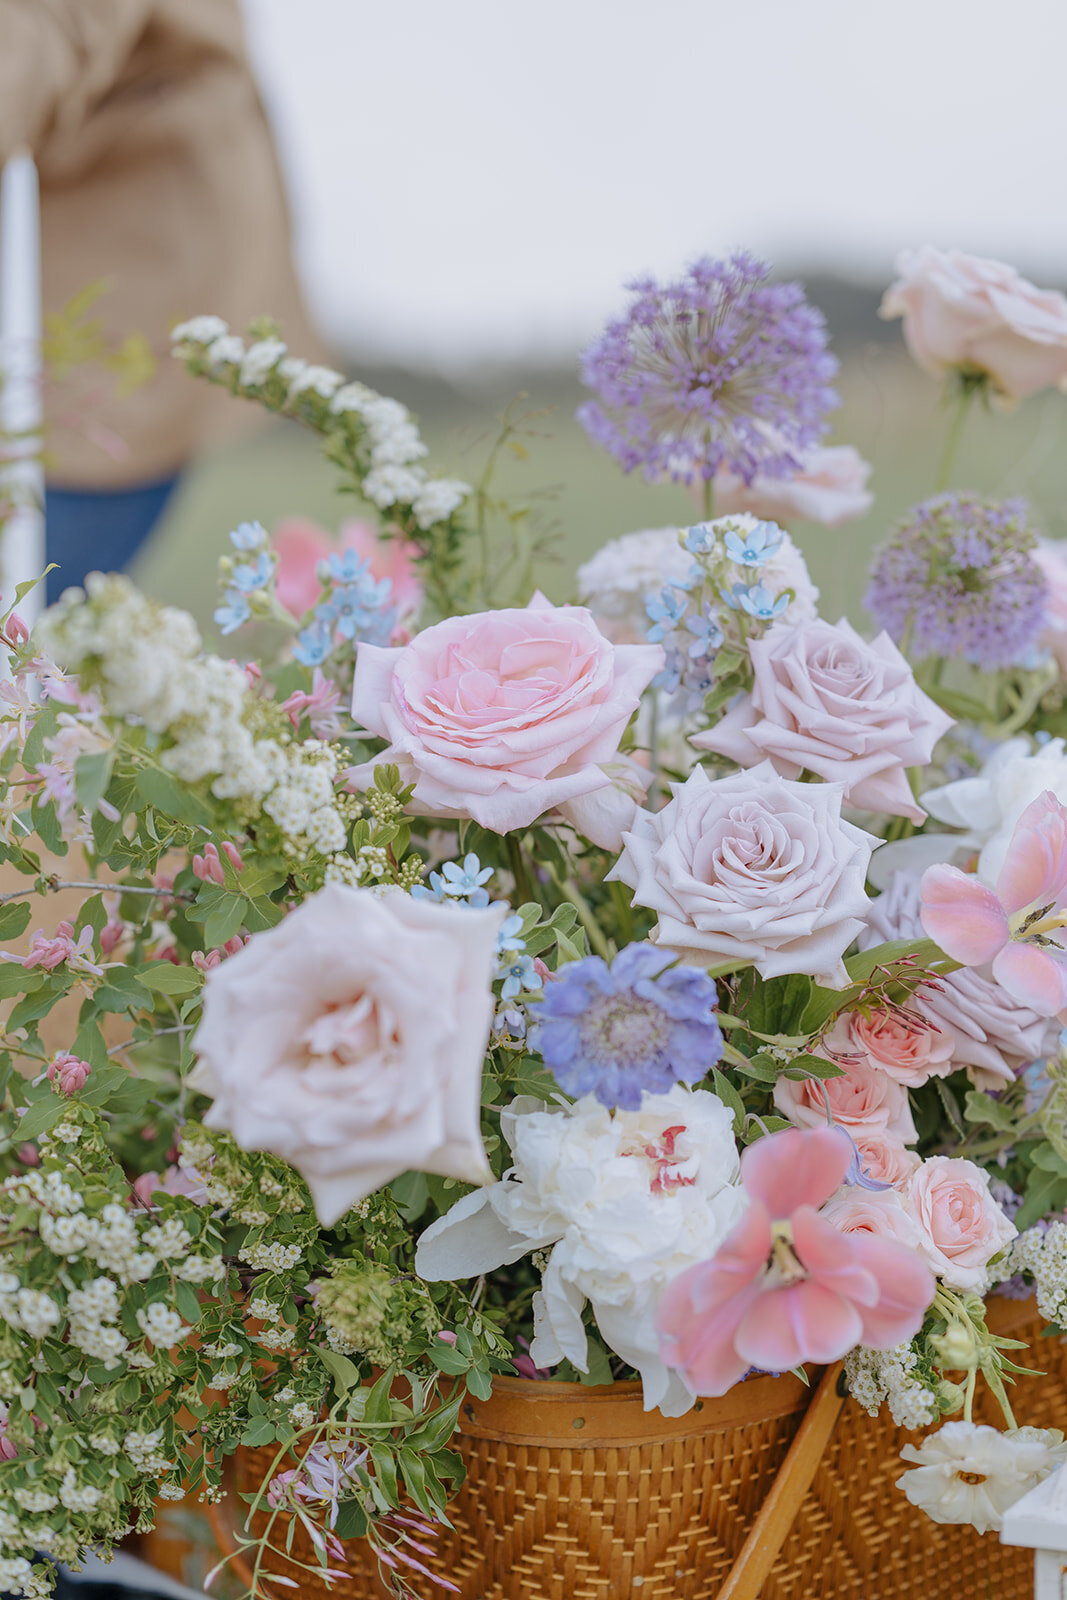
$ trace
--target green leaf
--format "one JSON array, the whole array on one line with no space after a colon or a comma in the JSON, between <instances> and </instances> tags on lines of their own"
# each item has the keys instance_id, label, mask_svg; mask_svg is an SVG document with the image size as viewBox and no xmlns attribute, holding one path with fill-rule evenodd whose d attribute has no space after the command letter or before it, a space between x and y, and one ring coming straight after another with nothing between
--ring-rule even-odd
<instances>
[{"instance_id":1,"label":"green leaf","mask_svg":"<svg viewBox=\"0 0 1067 1600\"><path fill-rule=\"evenodd\" d=\"M242 895L218 890L212 898L211 908L204 922L203 933L206 948L211 949L225 944L239 932L242 926L247 902Z\"/></svg>"},{"instance_id":2,"label":"green leaf","mask_svg":"<svg viewBox=\"0 0 1067 1600\"><path fill-rule=\"evenodd\" d=\"M187 787L179 784L171 775L157 768L142 765L136 773L136 787L143 800L167 816L195 827L210 828L213 821L213 812L209 805Z\"/></svg>"},{"instance_id":3,"label":"green leaf","mask_svg":"<svg viewBox=\"0 0 1067 1600\"><path fill-rule=\"evenodd\" d=\"M776 1083L782 1066L767 1053L759 1053L750 1058L741 1057L732 1063L736 1071L765 1083Z\"/></svg>"},{"instance_id":4,"label":"green leaf","mask_svg":"<svg viewBox=\"0 0 1067 1600\"><path fill-rule=\"evenodd\" d=\"M407 1172L391 1182L389 1189L405 1221L412 1222L418 1219L427 1206L429 1198L429 1189L425 1175L418 1172Z\"/></svg>"},{"instance_id":5,"label":"green leaf","mask_svg":"<svg viewBox=\"0 0 1067 1600\"><path fill-rule=\"evenodd\" d=\"M1049 1213L1061 1210L1067 1202L1067 1177L1056 1175L1047 1175L1042 1172L1035 1171L1030 1174L1023 1203L1013 1220L1020 1233Z\"/></svg>"},{"instance_id":6,"label":"green leaf","mask_svg":"<svg viewBox=\"0 0 1067 1600\"><path fill-rule=\"evenodd\" d=\"M61 1117L64 1107L63 1098L49 1091L46 1096L32 1104L17 1125L15 1137L19 1140L32 1140L48 1130Z\"/></svg>"},{"instance_id":7,"label":"green leaf","mask_svg":"<svg viewBox=\"0 0 1067 1600\"><path fill-rule=\"evenodd\" d=\"M191 967L177 966L167 960L150 964L138 969L137 975L141 983L153 991L172 996L183 996L199 990L202 984L202 977Z\"/></svg>"},{"instance_id":8,"label":"green leaf","mask_svg":"<svg viewBox=\"0 0 1067 1600\"><path fill-rule=\"evenodd\" d=\"M323 1346L311 1346L312 1352L316 1355L333 1379L338 1395L344 1395L359 1387L362 1382L358 1370L348 1358Z\"/></svg>"},{"instance_id":9,"label":"green leaf","mask_svg":"<svg viewBox=\"0 0 1067 1600\"><path fill-rule=\"evenodd\" d=\"M732 1112L735 1126L738 1131L743 1127L745 1118L745 1108L741 1097L736 1088L717 1067L713 1067L712 1071L716 1094Z\"/></svg>"},{"instance_id":10,"label":"green leaf","mask_svg":"<svg viewBox=\"0 0 1067 1600\"><path fill-rule=\"evenodd\" d=\"M12 902L0 907L0 940L11 940L22 934L28 926L33 917L33 907L28 899L23 901Z\"/></svg>"},{"instance_id":11,"label":"green leaf","mask_svg":"<svg viewBox=\"0 0 1067 1600\"><path fill-rule=\"evenodd\" d=\"M388 1423L391 1419L392 1413L390 1401L390 1394L393 1380L392 1373L387 1371L373 1386L369 1392L362 1413L362 1420L366 1423L373 1424Z\"/></svg>"},{"instance_id":12,"label":"green leaf","mask_svg":"<svg viewBox=\"0 0 1067 1600\"><path fill-rule=\"evenodd\" d=\"M450 1376L460 1375L468 1371L470 1364L468 1358L448 1342L437 1341L428 1352L430 1359L439 1370Z\"/></svg>"},{"instance_id":13,"label":"green leaf","mask_svg":"<svg viewBox=\"0 0 1067 1600\"><path fill-rule=\"evenodd\" d=\"M10 998L18 994L30 994L41 988L45 981L44 973L32 970L27 971L17 963L3 962L0 966L0 999ZM10 1021L7 1026L10 1030Z\"/></svg>"},{"instance_id":14,"label":"green leaf","mask_svg":"<svg viewBox=\"0 0 1067 1600\"><path fill-rule=\"evenodd\" d=\"M981 1093L972 1089L966 1093L963 1114L967 1122L987 1124L1000 1131L1008 1131L1013 1130L1015 1119L1010 1109L986 1093Z\"/></svg>"},{"instance_id":15,"label":"green leaf","mask_svg":"<svg viewBox=\"0 0 1067 1600\"><path fill-rule=\"evenodd\" d=\"M473 1367L467 1374L466 1383L467 1388L478 1400L487 1401L492 1395L492 1377L488 1370L480 1367Z\"/></svg>"},{"instance_id":16,"label":"green leaf","mask_svg":"<svg viewBox=\"0 0 1067 1600\"><path fill-rule=\"evenodd\" d=\"M343 1541L362 1538L367 1534L368 1518L361 1501L356 1499L339 1502L334 1529L335 1536ZM295 1527L295 1518L292 1523Z\"/></svg>"},{"instance_id":17,"label":"green leaf","mask_svg":"<svg viewBox=\"0 0 1067 1600\"><path fill-rule=\"evenodd\" d=\"M92 811L106 791L110 780L115 757L115 749L109 749L78 755L75 764L75 793L79 805Z\"/></svg>"},{"instance_id":18,"label":"green leaf","mask_svg":"<svg viewBox=\"0 0 1067 1600\"><path fill-rule=\"evenodd\" d=\"M174 1295L176 1307L178 1311L188 1323L194 1326L199 1322L201 1313L201 1303L196 1290L192 1284L176 1279L174 1287Z\"/></svg>"},{"instance_id":19,"label":"green leaf","mask_svg":"<svg viewBox=\"0 0 1067 1600\"><path fill-rule=\"evenodd\" d=\"M259 1417L252 1420L241 1436L241 1444L249 1448L254 1448L275 1441L275 1425L265 1417Z\"/></svg>"},{"instance_id":20,"label":"green leaf","mask_svg":"<svg viewBox=\"0 0 1067 1600\"><path fill-rule=\"evenodd\" d=\"M824 1058L806 1054L794 1057L783 1070L784 1075L795 1080L814 1078L825 1080L844 1075L844 1069L839 1065Z\"/></svg>"}]
</instances>

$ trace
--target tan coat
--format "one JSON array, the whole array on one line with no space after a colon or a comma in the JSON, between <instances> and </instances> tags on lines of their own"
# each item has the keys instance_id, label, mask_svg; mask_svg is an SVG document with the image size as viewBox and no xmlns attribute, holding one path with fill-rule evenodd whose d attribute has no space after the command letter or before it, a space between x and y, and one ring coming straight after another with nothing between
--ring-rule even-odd
<instances>
[{"instance_id":1,"label":"tan coat","mask_svg":"<svg viewBox=\"0 0 1067 1600\"><path fill-rule=\"evenodd\" d=\"M163 477L227 428L240 425L251 408L189 378L167 354L167 330L178 319L208 311L221 315L239 332L254 315L277 316L293 353L316 354L291 267L288 214L272 140L248 64L238 0L0 0L0 164L21 145L32 149L41 178L44 309L58 310L85 285L105 278L111 287L98 308L111 335L142 332L159 356L157 376L125 402L111 394L93 414L93 433L112 429L127 446L123 459L113 460L88 437L64 427L55 434L56 481L73 486L108 487Z\"/></svg>"}]
</instances>

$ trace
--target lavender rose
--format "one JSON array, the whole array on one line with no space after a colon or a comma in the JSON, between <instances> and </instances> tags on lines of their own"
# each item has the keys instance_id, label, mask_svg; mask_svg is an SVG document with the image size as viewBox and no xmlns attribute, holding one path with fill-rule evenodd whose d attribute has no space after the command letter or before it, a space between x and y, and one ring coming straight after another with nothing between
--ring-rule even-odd
<instances>
[{"instance_id":1,"label":"lavender rose","mask_svg":"<svg viewBox=\"0 0 1067 1600\"><path fill-rule=\"evenodd\" d=\"M624 835L624 850L609 876L632 887L636 903L654 909L660 918L652 941L678 952L683 960L698 967L754 965L765 979L784 973L807 974L834 988L847 983L842 954L863 924L867 906L864 883L874 838L841 818L842 784L812 785L783 780L768 760L748 771L713 782L701 768L673 789L674 799L656 816L640 810L632 830Z\"/></svg>"},{"instance_id":2,"label":"lavender rose","mask_svg":"<svg viewBox=\"0 0 1067 1600\"><path fill-rule=\"evenodd\" d=\"M366 1195L410 1168L480 1183L491 1177L480 1135L481 1070L493 1011L492 981L501 911L446 905L333 884L328 885L209 974L205 987L203 1017L194 1042L199 1060L188 1082L215 1100L204 1120L209 1127L228 1129L244 1150L269 1150L289 1161L308 1182L320 1221L328 1227Z\"/></svg>"},{"instance_id":3,"label":"lavender rose","mask_svg":"<svg viewBox=\"0 0 1067 1600\"><path fill-rule=\"evenodd\" d=\"M843 783L845 799L857 808L906 816L919 823L926 815L914 800L905 769L928 764L937 741L954 723L916 684L911 668L884 631L868 645L844 619L836 625L815 619L792 628L775 627L749 646L755 678L753 690L729 711L715 727L693 737L696 748L715 751L747 767L768 757L783 776L797 778L805 768L827 781Z\"/></svg>"}]
</instances>

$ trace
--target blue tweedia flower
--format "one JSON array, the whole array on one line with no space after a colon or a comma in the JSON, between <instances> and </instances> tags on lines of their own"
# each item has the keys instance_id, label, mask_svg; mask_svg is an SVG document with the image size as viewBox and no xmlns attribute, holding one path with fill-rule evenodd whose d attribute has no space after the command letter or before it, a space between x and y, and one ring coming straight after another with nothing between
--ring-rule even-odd
<instances>
[{"instance_id":1,"label":"blue tweedia flower","mask_svg":"<svg viewBox=\"0 0 1067 1600\"><path fill-rule=\"evenodd\" d=\"M224 635L232 633L249 620L251 613L250 606L245 594L238 589L228 587L223 596L223 603L213 613L215 621Z\"/></svg>"},{"instance_id":2,"label":"blue tweedia flower","mask_svg":"<svg viewBox=\"0 0 1067 1600\"><path fill-rule=\"evenodd\" d=\"M532 956L525 954L516 954L503 962L496 975L497 980L503 979L501 994L504 1001L515 999L524 990L532 993L542 988L542 981L536 970Z\"/></svg>"},{"instance_id":3,"label":"blue tweedia flower","mask_svg":"<svg viewBox=\"0 0 1067 1600\"><path fill-rule=\"evenodd\" d=\"M329 630L315 623L298 634L298 640L293 649L294 659L306 666L316 666L321 664L329 653L332 641Z\"/></svg>"},{"instance_id":4,"label":"blue tweedia flower","mask_svg":"<svg viewBox=\"0 0 1067 1600\"><path fill-rule=\"evenodd\" d=\"M674 956L645 942L624 947L609 965L599 957L588 957L560 968L541 1001L529 1008L536 1025L529 1037L564 1091L576 1097L593 1092L602 1105L631 1110L639 1109L643 1092L664 1093L676 1082L698 1083L722 1057L723 1039L714 1013L718 997L714 981L700 969L673 964Z\"/></svg>"},{"instance_id":5,"label":"blue tweedia flower","mask_svg":"<svg viewBox=\"0 0 1067 1600\"><path fill-rule=\"evenodd\" d=\"M521 916L516 913L512 913L504 920L499 931L496 949L497 954L502 955L511 952L524 952L526 947L525 940L522 936L523 921Z\"/></svg>"},{"instance_id":6,"label":"blue tweedia flower","mask_svg":"<svg viewBox=\"0 0 1067 1600\"><path fill-rule=\"evenodd\" d=\"M912 658L938 656L965 660L987 672L1024 662L1043 629L1047 592L1044 576L1031 554L1038 541L1028 522L1026 503L1015 498L998 504L964 492L936 496L915 507L874 554L865 603L877 622L899 644L906 639Z\"/></svg>"},{"instance_id":7,"label":"blue tweedia flower","mask_svg":"<svg viewBox=\"0 0 1067 1600\"><path fill-rule=\"evenodd\" d=\"M734 593L738 605L751 617L764 621L771 620L781 614L787 607L792 597L789 590L776 595L761 584L749 588L739 585L734 586Z\"/></svg>"},{"instance_id":8,"label":"blue tweedia flower","mask_svg":"<svg viewBox=\"0 0 1067 1600\"><path fill-rule=\"evenodd\" d=\"M736 527L728 528L725 534L725 547L727 555L738 565L749 566L758 566L773 557L782 546L783 531L775 522L763 521L748 530Z\"/></svg>"},{"instance_id":9,"label":"blue tweedia flower","mask_svg":"<svg viewBox=\"0 0 1067 1600\"><path fill-rule=\"evenodd\" d=\"M649 595L645 602L645 609L653 624L647 631L646 636L651 643L658 643L675 628L685 613L688 605L688 599L686 593L672 585L664 588L658 595Z\"/></svg>"},{"instance_id":10,"label":"blue tweedia flower","mask_svg":"<svg viewBox=\"0 0 1067 1600\"><path fill-rule=\"evenodd\" d=\"M714 522L704 522L690 527L683 532L682 541L686 549L695 556L708 555L716 548L718 537Z\"/></svg>"},{"instance_id":11,"label":"blue tweedia flower","mask_svg":"<svg viewBox=\"0 0 1067 1600\"><path fill-rule=\"evenodd\" d=\"M411 892L416 898L441 902L450 901L455 904L466 904L480 909L490 905L490 897L484 886L493 875L493 868L483 868L477 855L472 852L466 855L462 864L452 861L444 862L440 872L429 872L430 889L423 885L416 885ZM520 940L519 945L508 948L526 948ZM521 917L518 921L521 928Z\"/></svg>"},{"instance_id":12,"label":"blue tweedia flower","mask_svg":"<svg viewBox=\"0 0 1067 1600\"><path fill-rule=\"evenodd\" d=\"M826 413L839 402L830 385L838 364L828 351L824 317L806 302L799 283L770 284L768 264L741 252L725 260L699 259L681 279L662 285L650 278L631 283L631 304L582 355L582 381L599 396L580 407L577 416L592 437L607 448L627 471L640 467L649 481L710 481L723 466L750 484L757 473L770 477L790 477L827 430Z\"/></svg>"},{"instance_id":13,"label":"blue tweedia flower","mask_svg":"<svg viewBox=\"0 0 1067 1600\"><path fill-rule=\"evenodd\" d=\"M348 548L344 552L331 554L326 564L329 577L337 584L350 584L358 582L369 572L369 561L359 556L355 550Z\"/></svg>"},{"instance_id":14,"label":"blue tweedia flower","mask_svg":"<svg viewBox=\"0 0 1067 1600\"><path fill-rule=\"evenodd\" d=\"M235 567L231 576L232 585L243 593L252 593L267 586L274 574L274 564L269 554L262 551L253 563L243 563Z\"/></svg>"},{"instance_id":15,"label":"blue tweedia flower","mask_svg":"<svg viewBox=\"0 0 1067 1600\"><path fill-rule=\"evenodd\" d=\"M258 521L243 522L229 534L231 542L236 549L244 551L252 551L264 549L269 544L269 538L265 530Z\"/></svg>"},{"instance_id":16,"label":"blue tweedia flower","mask_svg":"<svg viewBox=\"0 0 1067 1600\"><path fill-rule=\"evenodd\" d=\"M388 604L392 593L391 579L374 580L368 565L349 551L342 557L331 556L327 574L331 581L337 575L332 564L336 559L339 571L356 571L356 576L349 581L335 583L329 596L316 607L315 616L331 635L335 631L347 639L383 645L388 643L397 619L397 608ZM347 560L351 556L358 570Z\"/></svg>"},{"instance_id":17,"label":"blue tweedia flower","mask_svg":"<svg viewBox=\"0 0 1067 1600\"><path fill-rule=\"evenodd\" d=\"M687 653L691 660L700 660L714 655L724 642L724 635L715 615L706 603L701 614L685 618L685 627L694 637L693 643L689 645Z\"/></svg>"}]
</instances>

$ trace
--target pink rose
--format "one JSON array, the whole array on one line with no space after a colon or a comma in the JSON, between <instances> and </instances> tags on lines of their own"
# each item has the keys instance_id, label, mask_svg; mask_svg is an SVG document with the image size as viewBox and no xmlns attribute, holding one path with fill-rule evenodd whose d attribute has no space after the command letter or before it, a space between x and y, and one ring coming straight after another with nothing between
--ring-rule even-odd
<instances>
[{"instance_id":1,"label":"pink rose","mask_svg":"<svg viewBox=\"0 0 1067 1600\"><path fill-rule=\"evenodd\" d=\"M859 1152L861 1169L865 1175L877 1181L891 1184L895 1187L903 1187L920 1164L920 1158L915 1151L907 1149L903 1143L880 1128L855 1126L849 1130Z\"/></svg>"},{"instance_id":2,"label":"pink rose","mask_svg":"<svg viewBox=\"0 0 1067 1600\"><path fill-rule=\"evenodd\" d=\"M872 1010L869 1015L854 1010L839 1018L826 1038L827 1054L834 1060L840 1055L861 1054L869 1063L907 1087L921 1087L931 1077L945 1077L951 1072L955 1041L953 1036L917 1011L889 1007Z\"/></svg>"},{"instance_id":3,"label":"pink rose","mask_svg":"<svg viewBox=\"0 0 1067 1600\"><path fill-rule=\"evenodd\" d=\"M796 1126L815 1128L826 1125L828 1115L850 1133L861 1130L877 1131L903 1143L915 1140L916 1134L905 1088L886 1073L865 1060L842 1064L843 1075L823 1080L808 1078L795 1080L780 1076L776 1082L773 1096L776 1109Z\"/></svg>"},{"instance_id":4,"label":"pink rose","mask_svg":"<svg viewBox=\"0 0 1067 1600\"><path fill-rule=\"evenodd\" d=\"M279 601L294 616L299 617L318 603L322 588L317 569L319 563L340 552L351 549L368 562L375 579L387 578L392 582L391 603L396 604L402 619L416 616L422 607L423 585L414 563L417 547L394 538L381 539L373 525L357 520L342 522L336 538L310 520L294 517L283 520L274 531L272 542L279 558L276 591Z\"/></svg>"},{"instance_id":5,"label":"pink rose","mask_svg":"<svg viewBox=\"0 0 1067 1600\"><path fill-rule=\"evenodd\" d=\"M904 1200L920 1230L920 1247L928 1263L950 1288L981 1291L986 1284L986 1264L1016 1237L1016 1227L991 1197L988 1173L967 1159L936 1156L924 1161L911 1179Z\"/></svg>"},{"instance_id":6,"label":"pink rose","mask_svg":"<svg viewBox=\"0 0 1067 1600\"><path fill-rule=\"evenodd\" d=\"M691 738L695 747L720 753L747 768L768 757L783 776L795 778L805 769L830 782L842 782L846 799L857 808L905 816L918 823L926 818L911 792L906 769L929 764L935 743L954 723L917 685L910 667L885 632L868 645L844 619L835 625L817 619L791 627L774 627L749 646L755 676L753 689L712 728Z\"/></svg>"},{"instance_id":7,"label":"pink rose","mask_svg":"<svg viewBox=\"0 0 1067 1600\"><path fill-rule=\"evenodd\" d=\"M492 1018L496 939L503 912L459 907L332 884L305 900L276 927L254 935L245 948L208 974L202 1020L194 1042L199 1060L188 1081L215 1101L204 1119L207 1126L227 1129L246 1150L269 1150L289 1161L308 1182L320 1220L328 1227L366 1195L410 1168L479 1183L491 1178L480 1137L481 1073Z\"/></svg>"},{"instance_id":8,"label":"pink rose","mask_svg":"<svg viewBox=\"0 0 1067 1600\"><path fill-rule=\"evenodd\" d=\"M816 522L834 528L846 521L864 516L873 503L873 496L866 490L871 468L853 446L816 447L805 459L801 470L792 477L774 479L757 476L750 485L726 470L717 473L714 482L717 515L744 512L787 525L797 520Z\"/></svg>"},{"instance_id":9,"label":"pink rose","mask_svg":"<svg viewBox=\"0 0 1067 1600\"><path fill-rule=\"evenodd\" d=\"M1067 674L1067 540L1055 541L1041 539L1031 554L1046 580L1046 600L1045 631L1040 642L1055 658L1062 674Z\"/></svg>"},{"instance_id":10,"label":"pink rose","mask_svg":"<svg viewBox=\"0 0 1067 1600\"><path fill-rule=\"evenodd\" d=\"M753 964L765 979L784 973L808 974L831 986L843 987L848 981L842 958L868 908L864 885L873 839L841 818L841 784L802 784L784 780L767 763L713 782L703 769L696 769L684 784L672 786L674 799L656 815L639 811L618 861L607 877L630 885L636 903L656 911L659 923L651 938L693 965L734 968Z\"/></svg>"},{"instance_id":11,"label":"pink rose","mask_svg":"<svg viewBox=\"0 0 1067 1600\"><path fill-rule=\"evenodd\" d=\"M450 618L426 629L400 650L358 645L352 708L355 721L390 742L386 751L348 774L353 788L367 783L379 761L398 764L404 783L414 783L413 808L425 816L469 818L498 833L524 827L555 809L596 844L615 850L635 808L634 783L646 787L649 776L617 753L619 742L645 688L663 664L663 649L654 645L612 645L584 607L555 607L538 594L529 606Z\"/></svg>"},{"instance_id":12,"label":"pink rose","mask_svg":"<svg viewBox=\"0 0 1067 1600\"><path fill-rule=\"evenodd\" d=\"M985 372L1002 395L1018 399L1067 380L1067 298L1058 291L1040 291L1008 265L952 250L945 252L927 246L900 254L895 265L899 276L885 294L879 313L885 318L904 317L903 332L910 353L922 368L937 377L950 368Z\"/></svg>"},{"instance_id":13,"label":"pink rose","mask_svg":"<svg viewBox=\"0 0 1067 1600\"><path fill-rule=\"evenodd\" d=\"M912 1249L921 1249L921 1236L918 1226L907 1210L900 1196L893 1191L868 1191L855 1187L839 1189L820 1213L823 1220L844 1234L866 1233L893 1240Z\"/></svg>"}]
</instances>

